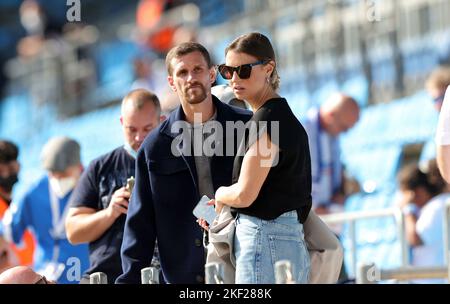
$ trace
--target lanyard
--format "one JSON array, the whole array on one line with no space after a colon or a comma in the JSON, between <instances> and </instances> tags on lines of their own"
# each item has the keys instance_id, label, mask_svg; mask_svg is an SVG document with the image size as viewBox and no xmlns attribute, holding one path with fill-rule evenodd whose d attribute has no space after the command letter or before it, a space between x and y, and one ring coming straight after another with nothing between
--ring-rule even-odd
<instances>
[{"instance_id":1,"label":"lanyard","mask_svg":"<svg viewBox=\"0 0 450 304\"><path fill-rule=\"evenodd\" d=\"M61 199L58 198L49 184L50 204L52 216L52 229L50 233L54 240L59 240L66 239L65 230L65 219L69 210L69 204L67 203L60 217L60 203Z\"/></svg>"},{"instance_id":2,"label":"lanyard","mask_svg":"<svg viewBox=\"0 0 450 304\"><path fill-rule=\"evenodd\" d=\"M332 189L334 184L335 176L334 178L335 165L332 159L335 154L335 142L330 141L329 137L323 139L322 132L322 128L320 122L320 117L317 120L316 135L315 133L317 160L317 170L316 174L313 178L313 183L319 184L321 180L324 168L329 167L331 171L331 177ZM329 147L329 157L328 161L324 161L323 149L322 145L324 140L326 140Z\"/></svg>"},{"instance_id":3,"label":"lanyard","mask_svg":"<svg viewBox=\"0 0 450 304\"><path fill-rule=\"evenodd\" d=\"M320 183L322 172L323 166L322 157L321 138L321 133L322 129L320 123L320 117L321 116L317 115L317 120L316 137L316 151L318 160L317 165L318 165L316 175L313 180L313 183Z\"/></svg>"}]
</instances>

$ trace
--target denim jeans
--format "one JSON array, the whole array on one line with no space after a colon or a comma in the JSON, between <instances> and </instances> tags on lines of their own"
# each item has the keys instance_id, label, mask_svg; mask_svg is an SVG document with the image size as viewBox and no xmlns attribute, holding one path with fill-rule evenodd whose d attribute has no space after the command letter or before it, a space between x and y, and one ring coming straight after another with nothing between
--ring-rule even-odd
<instances>
[{"instance_id":1,"label":"denim jeans","mask_svg":"<svg viewBox=\"0 0 450 304\"><path fill-rule=\"evenodd\" d=\"M236 262L236 283L241 284L271 284L275 283L275 263L280 260L287 260L291 261L293 278L298 283L307 283L309 278L310 264L309 255L304 238L303 225L298 222L297 211L291 211L285 213L273 220L266 220L242 214L238 214L236 221L236 231L234 243Z\"/></svg>"}]
</instances>

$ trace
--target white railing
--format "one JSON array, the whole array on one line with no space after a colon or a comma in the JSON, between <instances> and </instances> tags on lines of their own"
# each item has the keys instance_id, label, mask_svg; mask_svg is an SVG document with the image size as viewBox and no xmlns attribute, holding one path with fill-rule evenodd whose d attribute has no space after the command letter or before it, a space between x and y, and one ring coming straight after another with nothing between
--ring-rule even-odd
<instances>
[{"instance_id":1,"label":"white railing","mask_svg":"<svg viewBox=\"0 0 450 304\"><path fill-rule=\"evenodd\" d=\"M409 273L411 277L422 277L427 274L434 278L436 273L443 274L447 272L447 267L427 268L418 268L408 267L410 264L408 251L409 247L406 239L404 215L399 208L389 208L380 210L348 212L331 214L321 216L322 220L328 225L337 224L348 223L349 227L349 236L351 244L352 267L355 275L361 271L357 266L357 246L355 226L356 221L372 218L394 217L396 221L397 231L401 246L401 262L402 267L392 271L386 270L381 270L381 277L407 276L404 273ZM449 223L450 200L448 200L444 206L443 221L443 248L445 265L449 265L449 246L450 242ZM367 264L362 266L370 267Z\"/></svg>"},{"instance_id":2,"label":"white railing","mask_svg":"<svg viewBox=\"0 0 450 304\"><path fill-rule=\"evenodd\" d=\"M363 264L359 265L357 274L356 275L356 284L372 284L376 283L380 281L388 280L405 281L416 279L446 279L450 278L450 265L447 267L415 267L411 266L407 267L403 267L392 269L378 269L374 263L369 264Z\"/></svg>"},{"instance_id":3,"label":"white railing","mask_svg":"<svg viewBox=\"0 0 450 304\"><path fill-rule=\"evenodd\" d=\"M321 217L324 222L329 225L347 223L349 226L349 236L351 244L351 254L352 260L351 262L354 275L357 271L357 250L356 231L355 227L357 221L367 219L373 218L394 217L396 221L397 231L401 245L402 265L406 267L409 263L408 246L406 241L405 234L404 216L399 208L388 208L388 209L365 211L348 212L325 215Z\"/></svg>"}]
</instances>

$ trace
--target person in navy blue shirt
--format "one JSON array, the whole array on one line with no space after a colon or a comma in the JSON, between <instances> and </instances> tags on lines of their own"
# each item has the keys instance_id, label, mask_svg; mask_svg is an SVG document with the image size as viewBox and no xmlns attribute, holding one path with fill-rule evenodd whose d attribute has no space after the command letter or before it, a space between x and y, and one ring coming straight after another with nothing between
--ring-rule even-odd
<instances>
[{"instance_id":1,"label":"person in navy blue shirt","mask_svg":"<svg viewBox=\"0 0 450 304\"><path fill-rule=\"evenodd\" d=\"M205 252L202 240L203 229L198 226L192 211L203 194L211 197L219 187L231 184L234 155L237 145L237 138L227 132L205 132L206 126L219 124L224 130L227 122L247 122L251 116L250 112L224 104L211 94L211 86L216 77L216 72L211 62L208 51L201 44L189 42L178 45L167 54L166 65L168 72L168 80L172 90L178 94L181 104L165 121L146 138L138 153L136 163L136 182L127 215L121 252L123 273L115 282L120 283L140 283L140 270L150 265L156 239L158 244L163 280L167 283L204 283ZM199 147L195 142L195 130L200 130L202 135L214 136L215 151L223 151L211 155L207 153L191 153ZM186 130L189 136L194 133L194 142L189 144L189 140L179 140ZM228 153L221 148L233 146L233 153Z\"/></svg>"},{"instance_id":2,"label":"person in navy blue shirt","mask_svg":"<svg viewBox=\"0 0 450 304\"><path fill-rule=\"evenodd\" d=\"M75 140L65 137L54 137L49 140L43 148L41 153L42 165L48 174L43 177L27 191L23 197L17 201L13 201L0 226L0 235L4 235L7 240L19 244L26 229L30 228L34 233L37 243L34 255L34 263L33 267L37 272L58 283L78 283L81 273L86 270L89 264L87 245L73 245L68 242L65 231L64 223L68 210L68 202L74 188L78 181L83 169L80 160L80 146Z\"/></svg>"},{"instance_id":3,"label":"person in navy blue shirt","mask_svg":"<svg viewBox=\"0 0 450 304\"><path fill-rule=\"evenodd\" d=\"M81 283L89 283L89 275L96 272L102 272L107 275L108 283L113 283L122 272L120 256L124 225L130 197L132 189L126 188L127 179L135 176L135 157L146 136L159 124L161 110L158 97L153 93L143 89L138 89L132 91L123 98L120 119L124 136L125 144L102 156L92 161L81 177L79 182L70 200L71 207L66 220L66 228L68 239L72 244L89 243L90 255L90 267L83 276ZM154 263L158 264L156 256Z\"/></svg>"}]
</instances>

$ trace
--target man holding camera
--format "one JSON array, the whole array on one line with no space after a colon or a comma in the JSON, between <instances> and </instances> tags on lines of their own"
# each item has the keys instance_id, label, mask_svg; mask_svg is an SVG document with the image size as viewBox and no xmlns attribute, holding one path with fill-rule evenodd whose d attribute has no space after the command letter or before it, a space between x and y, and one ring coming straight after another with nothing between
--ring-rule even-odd
<instances>
[{"instance_id":1,"label":"man holding camera","mask_svg":"<svg viewBox=\"0 0 450 304\"><path fill-rule=\"evenodd\" d=\"M66 221L66 230L68 239L72 244L89 243L90 257L90 266L83 276L81 283L89 283L89 275L95 272L102 272L107 275L108 283L113 283L118 276L122 273L120 251L128 205L132 190L130 186L126 187L128 179L135 176L135 158L138 150L146 137L159 123L161 110L159 101L156 95L144 89L139 89L130 92L123 100L120 119L125 139L125 144L91 162L89 166L82 176L79 183L75 189L70 202L71 206Z\"/></svg>"}]
</instances>

